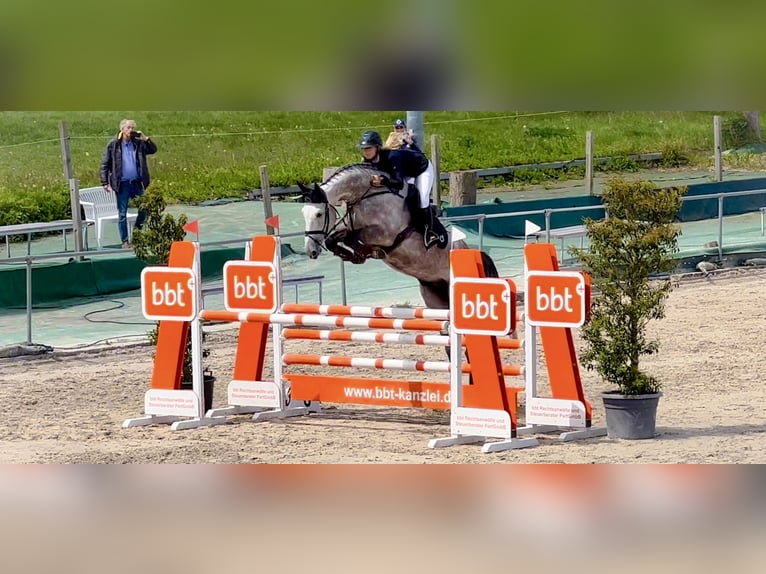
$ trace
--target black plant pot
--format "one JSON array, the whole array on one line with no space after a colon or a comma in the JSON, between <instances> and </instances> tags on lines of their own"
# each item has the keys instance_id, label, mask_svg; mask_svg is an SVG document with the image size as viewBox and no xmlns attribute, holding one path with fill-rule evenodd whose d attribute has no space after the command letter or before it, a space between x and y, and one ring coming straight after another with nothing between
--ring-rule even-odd
<instances>
[{"instance_id":1,"label":"black plant pot","mask_svg":"<svg viewBox=\"0 0 766 574\"><path fill-rule=\"evenodd\" d=\"M211 374L204 374L203 380L204 400L204 411L205 413L212 408L214 385L216 378ZM190 381L181 381L181 390L193 390L193 383Z\"/></svg>"},{"instance_id":2,"label":"black plant pot","mask_svg":"<svg viewBox=\"0 0 766 574\"><path fill-rule=\"evenodd\" d=\"M659 399L663 393L657 393L641 395L623 395L617 392L606 392L602 394L606 416L607 434L609 438L632 439L646 439L655 437L656 419L656 413Z\"/></svg>"}]
</instances>

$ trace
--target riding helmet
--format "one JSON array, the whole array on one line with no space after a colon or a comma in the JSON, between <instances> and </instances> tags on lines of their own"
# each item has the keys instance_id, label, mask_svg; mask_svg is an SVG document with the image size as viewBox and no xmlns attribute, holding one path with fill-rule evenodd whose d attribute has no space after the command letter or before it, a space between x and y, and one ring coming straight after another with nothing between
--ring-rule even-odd
<instances>
[{"instance_id":1,"label":"riding helmet","mask_svg":"<svg viewBox=\"0 0 766 574\"><path fill-rule=\"evenodd\" d=\"M362 148L375 146L379 147L383 147L383 142L380 135L377 131L369 130L363 133L360 139L359 143L357 147L361 149Z\"/></svg>"}]
</instances>

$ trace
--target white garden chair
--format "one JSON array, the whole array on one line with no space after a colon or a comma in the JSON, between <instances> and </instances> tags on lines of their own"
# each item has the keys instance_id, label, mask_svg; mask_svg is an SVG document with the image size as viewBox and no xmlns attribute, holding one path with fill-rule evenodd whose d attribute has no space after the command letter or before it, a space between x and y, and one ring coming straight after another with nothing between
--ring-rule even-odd
<instances>
[{"instance_id":1,"label":"white garden chair","mask_svg":"<svg viewBox=\"0 0 766 574\"><path fill-rule=\"evenodd\" d=\"M91 222L95 225L96 235L98 248L102 249L103 223L110 221L117 223L119 217L117 209L116 197L114 193L109 192L100 186L96 187L84 188L79 190L80 198L80 203L84 211L86 221ZM128 235L129 241L131 236L131 224L134 223L137 217L137 212L129 210L127 215L128 231Z\"/></svg>"}]
</instances>

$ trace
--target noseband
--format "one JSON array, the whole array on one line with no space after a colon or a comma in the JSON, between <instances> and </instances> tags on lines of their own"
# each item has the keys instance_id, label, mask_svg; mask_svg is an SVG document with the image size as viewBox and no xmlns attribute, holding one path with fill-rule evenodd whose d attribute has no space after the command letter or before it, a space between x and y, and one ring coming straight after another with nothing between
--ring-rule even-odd
<instances>
[{"instance_id":1,"label":"noseband","mask_svg":"<svg viewBox=\"0 0 766 574\"><path fill-rule=\"evenodd\" d=\"M323 202L324 208L324 222L322 230L304 231L304 236L312 238L321 249L332 253L343 258L359 263L371 256L372 253L379 252L376 258L382 258L398 247L405 239L415 231L413 226L409 225L398 234L391 245L383 246L364 245L363 249L358 253L359 246L352 247L343 242L343 240L337 242L334 249L329 248L325 242L336 233L344 231L348 234L353 235L355 231L352 217L353 207L365 200L382 194L392 194L402 198L406 201L406 197L387 186L383 188L370 186L366 191L353 202L346 202L346 213L342 216L337 208L327 201ZM330 209L334 211L336 216L334 225L330 227L329 221Z\"/></svg>"},{"instance_id":2,"label":"noseband","mask_svg":"<svg viewBox=\"0 0 766 574\"><path fill-rule=\"evenodd\" d=\"M323 228L319 230L304 231L304 237L311 237L324 251L329 251L325 243L328 237L337 230L349 215L348 211L342 218L337 208L328 202L323 202L324 209L323 217L324 215ZM329 217L331 208L334 211L336 216L334 225L330 229ZM319 238L316 237L318 234Z\"/></svg>"},{"instance_id":3,"label":"noseband","mask_svg":"<svg viewBox=\"0 0 766 574\"><path fill-rule=\"evenodd\" d=\"M346 202L346 211L345 215L341 216L339 210L333 205L328 202L322 202L325 207L324 216L324 224L322 230L304 231L304 236L311 237L325 249L324 240L338 229L344 227L352 232L354 231L353 222L351 216L354 206L360 203L364 200L383 194L393 194L402 197L399 193L387 187L382 190L375 187L369 187L359 198L352 202ZM336 220L332 228L329 228L329 219L330 207L335 212ZM315 238L314 235L322 235L322 241ZM374 189L374 193L369 193Z\"/></svg>"}]
</instances>

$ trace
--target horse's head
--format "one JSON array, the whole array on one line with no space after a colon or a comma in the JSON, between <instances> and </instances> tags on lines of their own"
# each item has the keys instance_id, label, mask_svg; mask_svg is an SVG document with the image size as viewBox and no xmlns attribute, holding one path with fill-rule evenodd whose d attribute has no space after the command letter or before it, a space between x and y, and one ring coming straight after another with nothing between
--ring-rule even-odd
<instances>
[{"instance_id":1,"label":"horse's head","mask_svg":"<svg viewBox=\"0 0 766 574\"><path fill-rule=\"evenodd\" d=\"M335 209L330 207L327 196L320 186L315 183L312 189L298 182L298 185L302 192L304 205L302 209L304 220L304 230L305 238L304 245L306 254L312 259L316 259L324 246L324 242L329 231L334 227L337 216Z\"/></svg>"},{"instance_id":2,"label":"horse's head","mask_svg":"<svg viewBox=\"0 0 766 574\"><path fill-rule=\"evenodd\" d=\"M317 258L322 249L326 249L340 256L338 250L343 248L348 234L360 231L366 223L364 212L370 210L359 207L364 203L365 208L371 205L376 205L373 209L376 218L383 215L377 210L377 203L364 201L372 197L378 197L382 192L370 193L379 188L372 187L371 179L375 175L386 175L374 167L366 164L353 164L341 168L321 184L314 184L312 188L299 183L298 185L302 192L304 205L302 212L304 217L305 251L308 256L313 259ZM399 215L402 211L400 203L394 211ZM359 223L362 227L354 227ZM356 217L361 213L362 218Z\"/></svg>"}]
</instances>

